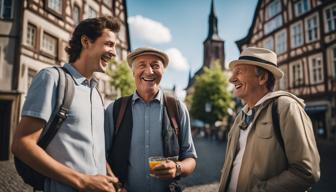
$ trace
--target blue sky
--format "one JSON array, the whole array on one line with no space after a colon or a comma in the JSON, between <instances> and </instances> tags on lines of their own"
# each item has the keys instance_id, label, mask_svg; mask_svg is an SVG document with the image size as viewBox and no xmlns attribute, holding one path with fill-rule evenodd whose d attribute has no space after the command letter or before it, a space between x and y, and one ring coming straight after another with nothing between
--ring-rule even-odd
<instances>
[{"instance_id":1,"label":"blue sky","mask_svg":"<svg viewBox=\"0 0 336 192\"><path fill-rule=\"evenodd\" d=\"M189 70L190 68L193 75L202 65L203 61L203 43L208 33L208 18L210 11L211 0L127 0L128 20L130 29L131 45L132 50L139 47L146 46L159 48L167 52L172 62L170 62L163 79L161 85L166 88L172 88L175 84L178 90L184 89L188 82ZM251 25L257 1L258 0L214 0L216 12L218 19L218 28L220 36L225 42L226 63L238 57L239 53L235 41L245 37Z\"/></svg>"}]
</instances>

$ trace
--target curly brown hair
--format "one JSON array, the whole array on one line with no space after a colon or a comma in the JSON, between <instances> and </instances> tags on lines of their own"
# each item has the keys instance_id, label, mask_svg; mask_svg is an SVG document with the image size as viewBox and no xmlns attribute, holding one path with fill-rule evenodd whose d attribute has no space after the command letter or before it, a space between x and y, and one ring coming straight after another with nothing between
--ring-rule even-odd
<instances>
[{"instance_id":1,"label":"curly brown hair","mask_svg":"<svg viewBox=\"0 0 336 192\"><path fill-rule=\"evenodd\" d=\"M86 19L80 22L73 32L71 40L70 39L69 44L65 49L69 57L69 63L72 63L76 61L79 57L82 49L81 38L84 35L88 37L92 43L96 41L95 40L101 36L104 29L108 29L112 31L113 32L118 33L120 29L120 24L116 18L111 17L107 16L102 16L104 17L92 18Z\"/></svg>"}]
</instances>

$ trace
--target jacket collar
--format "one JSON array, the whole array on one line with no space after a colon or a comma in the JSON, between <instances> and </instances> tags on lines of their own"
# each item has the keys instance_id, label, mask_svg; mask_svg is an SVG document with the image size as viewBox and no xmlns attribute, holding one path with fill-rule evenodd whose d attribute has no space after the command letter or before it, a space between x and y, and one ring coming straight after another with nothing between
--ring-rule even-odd
<instances>
[{"instance_id":1,"label":"jacket collar","mask_svg":"<svg viewBox=\"0 0 336 192\"><path fill-rule=\"evenodd\" d=\"M260 106L266 101L269 99L272 94L272 92L269 92L261 98L252 108L250 108L246 105L242 108L242 112L243 112L247 115L251 115L249 114L253 111L251 109L255 110L256 112Z\"/></svg>"}]
</instances>

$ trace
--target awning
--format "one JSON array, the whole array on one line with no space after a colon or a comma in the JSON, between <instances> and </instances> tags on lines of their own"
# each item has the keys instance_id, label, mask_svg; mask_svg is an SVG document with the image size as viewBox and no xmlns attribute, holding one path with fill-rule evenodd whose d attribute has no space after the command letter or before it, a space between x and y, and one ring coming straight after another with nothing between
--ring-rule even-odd
<instances>
[{"instance_id":1,"label":"awning","mask_svg":"<svg viewBox=\"0 0 336 192\"><path fill-rule=\"evenodd\" d=\"M204 127L204 122L200 120L196 119L192 119L191 121L191 125L192 127L196 127L200 128Z\"/></svg>"},{"instance_id":2,"label":"awning","mask_svg":"<svg viewBox=\"0 0 336 192\"><path fill-rule=\"evenodd\" d=\"M325 105L316 105L314 106L307 106L305 107L305 111L309 114L313 114L322 113L326 112L327 108L327 106Z\"/></svg>"}]
</instances>

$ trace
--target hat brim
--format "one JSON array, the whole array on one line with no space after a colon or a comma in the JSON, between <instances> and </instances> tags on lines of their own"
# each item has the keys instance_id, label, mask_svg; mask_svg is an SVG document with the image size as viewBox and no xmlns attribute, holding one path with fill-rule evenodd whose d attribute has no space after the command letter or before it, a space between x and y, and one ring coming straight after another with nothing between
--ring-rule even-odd
<instances>
[{"instance_id":1,"label":"hat brim","mask_svg":"<svg viewBox=\"0 0 336 192\"><path fill-rule=\"evenodd\" d=\"M249 60L245 60L241 59L242 60L235 60L230 62L229 64L229 68L232 69L233 69L234 66L241 64L247 65L251 65L258 66L265 69L269 71L274 75L275 79L281 79L284 75L283 71L281 70L277 67L273 65L265 63L254 61Z\"/></svg>"},{"instance_id":2,"label":"hat brim","mask_svg":"<svg viewBox=\"0 0 336 192\"><path fill-rule=\"evenodd\" d=\"M162 53L155 51L149 50L145 50L141 52L134 52L134 54L131 53L127 58L127 61L130 67L132 67L132 64L135 59L140 56L149 55L154 55L160 58L162 61L165 68L167 67L169 61L167 56Z\"/></svg>"}]
</instances>

